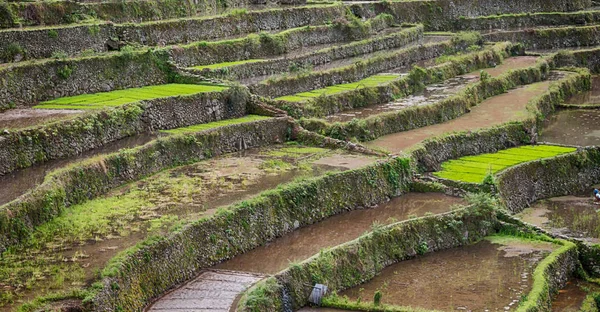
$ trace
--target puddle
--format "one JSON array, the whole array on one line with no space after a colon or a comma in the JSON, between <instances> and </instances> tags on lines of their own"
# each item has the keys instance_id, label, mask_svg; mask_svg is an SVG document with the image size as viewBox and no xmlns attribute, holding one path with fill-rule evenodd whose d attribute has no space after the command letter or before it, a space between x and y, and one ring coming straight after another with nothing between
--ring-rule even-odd
<instances>
[{"instance_id":1,"label":"puddle","mask_svg":"<svg viewBox=\"0 0 600 312\"><path fill-rule=\"evenodd\" d=\"M328 172L361 166L377 160L377 158L355 155L319 148L312 148L277 146L246 151L212 159L162 172L145 179L114 190L107 196L72 207L60 216L40 227L31 242L25 244L26 252L5 253L0 260L0 273L8 272L7 278L0 282L0 311L8 311L15 306L6 304L3 299L12 297L27 300L50 291L64 290L93 283L97 270L105 266L107 262L118 253L142 240L150 234L164 234L168 228L214 214L219 208L254 196L265 190L271 189L300 177L318 176ZM43 273L22 280L30 271Z\"/></svg>"},{"instance_id":2,"label":"puddle","mask_svg":"<svg viewBox=\"0 0 600 312\"><path fill-rule=\"evenodd\" d=\"M465 204L461 198L452 197L437 193L409 193L394 199L375 208L356 210L333 216L315 224L300 228L266 245L237 256L214 267L220 269L269 274L274 274L286 268L293 262L302 261L318 253L321 249L338 245L350 241L371 230L373 223L386 224L407 219L411 216L422 216L428 212L437 214L449 211L454 204Z\"/></svg>"},{"instance_id":3,"label":"puddle","mask_svg":"<svg viewBox=\"0 0 600 312\"><path fill-rule=\"evenodd\" d=\"M545 142L568 145L585 146L600 145L600 110L569 110L560 110L548 117L544 124L542 132L538 139L539 142ZM598 99L600 104L600 96Z\"/></svg>"},{"instance_id":4,"label":"puddle","mask_svg":"<svg viewBox=\"0 0 600 312\"><path fill-rule=\"evenodd\" d=\"M597 204L592 197L590 188L590 194L586 196L581 195L575 196L565 196L548 199L535 202L531 207L516 215L519 218L526 222L539 226L548 230L555 234L559 234L582 239L592 243L600 243L600 219L599 214L600 205Z\"/></svg>"},{"instance_id":5,"label":"puddle","mask_svg":"<svg viewBox=\"0 0 600 312\"><path fill-rule=\"evenodd\" d=\"M375 115L387 112L397 111L415 106L421 106L431 104L439 101L457 93L469 84L478 80L477 78L470 76L462 76L449 79L441 83L426 86L425 90L416 94L386 104L366 107L347 111L326 117L327 122L346 122L356 118L363 119Z\"/></svg>"},{"instance_id":6,"label":"puddle","mask_svg":"<svg viewBox=\"0 0 600 312\"><path fill-rule=\"evenodd\" d=\"M529 114L526 109L527 103L533 98L545 92L551 83L551 80L556 80L564 75L562 74L555 74L550 80L519 87L515 89L510 90L506 93L489 98L478 105L471 108L470 112L455 119L442 123L402 132L387 135L373 141L364 143L369 147L382 148L392 153L398 153L416 145L426 139L452 132L466 131L487 128L508 122L526 118Z\"/></svg>"},{"instance_id":7,"label":"puddle","mask_svg":"<svg viewBox=\"0 0 600 312\"><path fill-rule=\"evenodd\" d=\"M11 109L0 114L0 130L7 129L12 129L10 130L25 128L32 126L39 125L46 122L66 119L74 117L79 114L83 113L83 111L77 110L65 110L43 109Z\"/></svg>"},{"instance_id":8,"label":"puddle","mask_svg":"<svg viewBox=\"0 0 600 312\"><path fill-rule=\"evenodd\" d=\"M565 104L585 105L588 104L600 104L600 76L593 76L591 83L591 90L577 94L565 100Z\"/></svg>"},{"instance_id":9,"label":"puddle","mask_svg":"<svg viewBox=\"0 0 600 312\"><path fill-rule=\"evenodd\" d=\"M573 279L568 281L566 286L558 292L552 302L552 312L576 312L580 311L581 306L589 292L599 292L600 286L577 279Z\"/></svg>"},{"instance_id":10,"label":"puddle","mask_svg":"<svg viewBox=\"0 0 600 312\"><path fill-rule=\"evenodd\" d=\"M504 311L515 310L521 298L529 292L532 282L531 274L536 264L555 247L548 243L522 241L511 238L500 238L500 244L485 240L472 245L435 252L397 263L386 268L377 276L366 283L340 293L341 296L347 295L351 300L373 301L374 293L378 290L383 293L381 303L416 308L442 310L489 311ZM517 253L509 252L516 249L521 251ZM444 291L439 291L442 284Z\"/></svg>"},{"instance_id":11,"label":"puddle","mask_svg":"<svg viewBox=\"0 0 600 312\"><path fill-rule=\"evenodd\" d=\"M84 152L80 155L63 159L54 160L27 168L14 171L4 175L0 175L0 206L17 198L38 185L42 183L47 173L51 171L68 165L69 164L76 162L102 154L112 153L125 148L130 148L143 145L157 138L157 134L140 134L109 143L99 148Z\"/></svg>"}]
</instances>

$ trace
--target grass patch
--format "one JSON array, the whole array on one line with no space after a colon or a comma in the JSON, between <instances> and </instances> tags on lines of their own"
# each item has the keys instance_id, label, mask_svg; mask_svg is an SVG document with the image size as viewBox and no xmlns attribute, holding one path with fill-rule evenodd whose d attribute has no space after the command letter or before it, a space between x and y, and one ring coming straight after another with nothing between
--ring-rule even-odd
<instances>
[{"instance_id":1,"label":"grass patch","mask_svg":"<svg viewBox=\"0 0 600 312\"><path fill-rule=\"evenodd\" d=\"M574 152L577 148L543 145L535 146L523 146L504 150L494 153L462 157L458 159L444 162L441 166L442 170L434 173L436 177L447 179L473 183L482 183L487 174L494 174L506 168L522 163L540 159L553 157L567 153Z\"/></svg>"},{"instance_id":2,"label":"grass patch","mask_svg":"<svg viewBox=\"0 0 600 312\"><path fill-rule=\"evenodd\" d=\"M214 122L195 125L190 126L186 127L173 129L169 130L162 130L161 132L173 134L189 133L193 133L207 130L220 127L236 124L239 124L251 122L269 119L272 117L253 115L248 115L241 118L223 120Z\"/></svg>"},{"instance_id":3,"label":"grass patch","mask_svg":"<svg viewBox=\"0 0 600 312\"><path fill-rule=\"evenodd\" d=\"M207 92L219 92L224 90L228 87L218 85L174 84L167 84L163 85L150 86L90 94L86 94L75 96L61 98L43 102L33 108L50 109L79 109L84 110L95 109L99 109L107 107L114 107L143 100L150 100L160 98L185 95L189 95Z\"/></svg>"},{"instance_id":4,"label":"grass patch","mask_svg":"<svg viewBox=\"0 0 600 312\"><path fill-rule=\"evenodd\" d=\"M200 70L204 70L206 69L211 70L229 67L231 66L243 64L254 63L264 61L261 59L249 59L251 60L234 61L230 62L226 62L214 64L191 67L194 69Z\"/></svg>"},{"instance_id":5,"label":"grass patch","mask_svg":"<svg viewBox=\"0 0 600 312\"><path fill-rule=\"evenodd\" d=\"M364 88L375 87L394 80L400 77L400 75L390 74L383 75L375 75L353 83L341 84L319 89L276 98L274 99L290 102L302 102L310 99L319 97L320 96L331 95L352 90Z\"/></svg>"},{"instance_id":6,"label":"grass patch","mask_svg":"<svg viewBox=\"0 0 600 312\"><path fill-rule=\"evenodd\" d=\"M321 154L330 152L330 150L328 149L316 147L286 147L283 148L267 152L266 155L277 157L294 158L299 158L307 156L313 154Z\"/></svg>"}]
</instances>

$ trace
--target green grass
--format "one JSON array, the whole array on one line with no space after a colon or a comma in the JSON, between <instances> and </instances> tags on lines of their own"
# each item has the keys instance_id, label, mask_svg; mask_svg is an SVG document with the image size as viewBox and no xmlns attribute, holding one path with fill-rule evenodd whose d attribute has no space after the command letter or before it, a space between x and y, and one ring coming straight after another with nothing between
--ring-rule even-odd
<instances>
[{"instance_id":1,"label":"green grass","mask_svg":"<svg viewBox=\"0 0 600 312\"><path fill-rule=\"evenodd\" d=\"M292 95L275 98L275 100L280 100L290 102L302 102L324 95L331 95L357 89L369 87L374 87L394 80L400 77L400 75L390 74L384 75L375 75L353 83L342 84L331 86L325 88L299 93Z\"/></svg>"},{"instance_id":2,"label":"green grass","mask_svg":"<svg viewBox=\"0 0 600 312\"><path fill-rule=\"evenodd\" d=\"M525 162L546 158L553 157L563 154L573 152L576 148L542 145L536 146L525 146L503 150L496 153L462 157L458 159L444 162L441 166L442 170L434 173L436 177L447 179L473 183L482 183L488 173L494 174L506 168Z\"/></svg>"},{"instance_id":3,"label":"green grass","mask_svg":"<svg viewBox=\"0 0 600 312\"><path fill-rule=\"evenodd\" d=\"M90 94L59 98L57 99L43 102L33 108L52 109L79 109L83 110L96 109L107 107L113 107L144 100L150 100L160 98L209 92L218 92L228 88L223 86L217 85L176 84L167 84L163 85L150 86Z\"/></svg>"},{"instance_id":4,"label":"green grass","mask_svg":"<svg viewBox=\"0 0 600 312\"><path fill-rule=\"evenodd\" d=\"M238 124L251 122L269 119L272 117L253 115L248 115L241 118L233 119L222 120L220 121L202 124L194 125L186 127L173 129L169 130L162 130L161 132L173 134L188 133L193 133L202 131L234 124Z\"/></svg>"},{"instance_id":5,"label":"green grass","mask_svg":"<svg viewBox=\"0 0 600 312\"><path fill-rule=\"evenodd\" d=\"M191 67L194 69L202 70L207 69L211 70L223 68L241 64L254 63L264 61L261 59L252 59L248 60L236 61L230 62L226 62L214 64Z\"/></svg>"}]
</instances>

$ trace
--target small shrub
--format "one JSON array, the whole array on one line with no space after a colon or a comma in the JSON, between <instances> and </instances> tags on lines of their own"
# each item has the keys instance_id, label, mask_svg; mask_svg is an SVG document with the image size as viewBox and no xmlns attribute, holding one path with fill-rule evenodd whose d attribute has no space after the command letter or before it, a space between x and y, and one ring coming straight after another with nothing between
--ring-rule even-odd
<instances>
[{"instance_id":1,"label":"small shrub","mask_svg":"<svg viewBox=\"0 0 600 312\"><path fill-rule=\"evenodd\" d=\"M19 59L19 55L21 59L25 59L27 54L25 49L24 49L17 43L9 43L4 49L0 50L0 60L4 61L5 62L11 62Z\"/></svg>"},{"instance_id":2,"label":"small shrub","mask_svg":"<svg viewBox=\"0 0 600 312\"><path fill-rule=\"evenodd\" d=\"M58 33L57 31L52 29L48 31L48 36L53 39L59 38L58 37Z\"/></svg>"},{"instance_id":3,"label":"small shrub","mask_svg":"<svg viewBox=\"0 0 600 312\"><path fill-rule=\"evenodd\" d=\"M73 72L73 68L68 65L64 65L63 67L59 67L57 70L57 76L63 79L67 79L71 76Z\"/></svg>"},{"instance_id":4,"label":"small shrub","mask_svg":"<svg viewBox=\"0 0 600 312\"><path fill-rule=\"evenodd\" d=\"M95 36L99 34L100 30L100 26L98 25L92 25L88 27L88 31L90 35Z\"/></svg>"},{"instance_id":5,"label":"small shrub","mask_svg":"<svg viewBox=\"0 0 600 312\"><path fill-rule=\"evenodd\" d=\"M234 17L241 17L247 14L248 13L247 9L243 8L245 9L234 9L231 11L230 11L228 15Z\"/></svg>"},{"instance_id":6,"label":"small shrub","mask_svg":"<svg viewBox=\"0 0 600 312\"><path fill-rule=\"evenodd\" d=\"M381 291L379 290L377 290L374 295L374 305L379 306L381 304L381 300L383 295Z\"/></svg>"}]
</instances>

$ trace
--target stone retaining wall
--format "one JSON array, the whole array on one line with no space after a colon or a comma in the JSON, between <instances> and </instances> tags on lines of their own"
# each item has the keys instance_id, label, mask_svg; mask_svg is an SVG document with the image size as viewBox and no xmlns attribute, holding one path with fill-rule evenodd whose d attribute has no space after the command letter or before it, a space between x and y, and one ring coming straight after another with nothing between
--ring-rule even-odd
<instances>
[{"instance_id":1,"label":"stone retaining wall","mask_svg":"<svg viewBox=\"0 0 600 312\"><path fill-rule=\"evenodd\" d=\"M103 194L118 186L178 165L188 164L218 155L255 147L284 142L291 131L291 125L286 117L248 123L229 125L192 134L170 136L153 141L143 146L131 149L125 149L115 153L90 159L78 164L55 171L48 175L43 183L19 198L0 207L0 252L28 238L37 226L53 218L66 208Z\"/></svg>"},{"instance_id":2,"label":"stone retaining wall","mask_svg":"<svg viewBox=\"0 0 600 312\"><path fill-rule=\"evenodd\" d=\"M591 185L600 183L600 147L595 147L579 148L578 151L548 159L529 162L508 168L497 175L497 184L499 193L507 208L514 213L518 213L535 201L542 199L567 195L583 191Z\"/></svg>"},{"instance_id":3,"label":"stone retaining wall","mask_svg":"<svg viewBox=\"0 0 600 312\"><path fill-rule=\"evenodd\" d=\"M298 227L317 222L332 215L361 207L367 207L384 201L389 197L398 195L407 189L412 178L407 160L403 159L394 159L387 162L373 165L363 168L324 176L286 185L275 190L266 192L254 199L233 206L213 217L195 222L166 237L151 239L127 251L112 260L103 273L102 288L89 301L90 311L139 311L149 302L171 288L197 275L200 270L266 243L293 230Z\"/></svg>"},{"instance_id":4,"label":"stone retaining wall","mask_svg":"<svg viewBox=\"0 0 600 312\"><path fill-rule=\"evenodd\" d=\"M47 161L77 155L89 150L95 149L107 144L132 135L164 129L169 129L210 122L241 117L246 114L246 105L250 97L246 89L234 88L221 92L201 93L189 96L172 97L139 102L115 108L111 108L96 112L91 112L71 120L61 121L0 135L0 175L7 174L14 170L24 168Z\"/></svg>"}]
</instances>

